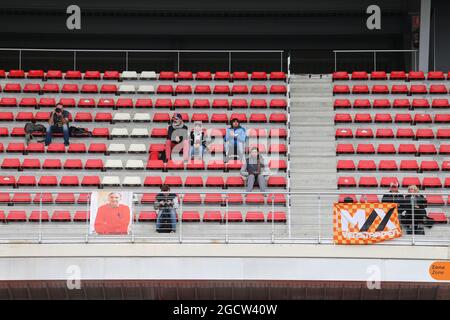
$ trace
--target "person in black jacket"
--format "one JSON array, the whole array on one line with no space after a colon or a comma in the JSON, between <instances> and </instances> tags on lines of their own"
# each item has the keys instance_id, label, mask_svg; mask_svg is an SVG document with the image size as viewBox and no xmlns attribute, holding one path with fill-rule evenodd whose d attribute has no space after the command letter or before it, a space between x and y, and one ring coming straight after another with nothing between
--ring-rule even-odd
<instances>
[{"instance_id":1,"label":"person in black jacket","mask_svg":"<svg viewBox=\"0 0 450 320\"><path fill-rule=\"evenodd\" d=\"M168 128L168 133L165 148L165 153L166 161L171 160L172 151L175 151L176 154L182 151L184 161L188 162L189 152L188 127L184 123L182 119L182 115L178 113L173 115L171 124Z\"/></svg>"},{"instance_id":2,"label":"person in black jacket","mask_svg":"<svg viewBox=\"0 0 450 320\"><path fill-rule=\"evenodd\" d=\"M394 182L390 184L390 188L389 193L383 195L381 203L395 203L397 204L397 208L399 220L402 225L407 225L407 221L405 221L405 217L406 213L405 208L405 197L403 194L399 193L399 188L398 183Z\"/></svg>"},{"instance_id":3,"label":"person in black jacket","mask_svg":"<svg viewBox=\"0 0 450 320\"><path fill-rule=\"evenodd\" d=\"M158 210L158 214L156 224L156 228L158 232L176 232L176 210L179 206L179 203L177 195L173 193L170 193L170 187L167 185L163 185L160 187L161 191L158 195L157 193L154 205L154 209Z\"/></svg>"},{"instance_id":4,"label":"person in black jacket","mask_svg":"<svg viewBox=\"0 0 450 320\"><path fill-rule=\"evenodd\" d=\"M414 185L410 185L408 189L408 193L405 197L405 223L407 234L412 234L414 229L414 235L425 235L424 226L427 222L427 216L426 212L427 202L426 198L422 195L418 193L419 191L418 187Z\"/></svg>"}]
</instances>

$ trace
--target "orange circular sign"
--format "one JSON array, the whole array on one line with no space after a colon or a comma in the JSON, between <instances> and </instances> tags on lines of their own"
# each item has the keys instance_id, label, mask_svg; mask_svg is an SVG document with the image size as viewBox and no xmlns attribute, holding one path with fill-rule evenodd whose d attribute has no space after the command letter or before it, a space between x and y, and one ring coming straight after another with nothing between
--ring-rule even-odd
<instances>
[{"instance_id":1,"label":"orange circular sign","mask_svg":"<svg viewBox=\"0 0 450 320\"><path fill-rule=\"evenodd\" d=\"M450 281L450 262L446 261L439 261L431 264L429 270L430 275L433 279L441 281Z\"/></svg>"}]
</instances>

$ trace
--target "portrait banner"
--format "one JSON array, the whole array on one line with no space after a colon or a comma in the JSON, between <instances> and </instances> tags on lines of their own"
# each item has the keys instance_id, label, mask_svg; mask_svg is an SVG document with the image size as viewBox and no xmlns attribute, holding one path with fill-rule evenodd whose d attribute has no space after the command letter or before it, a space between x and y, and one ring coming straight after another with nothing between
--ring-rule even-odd
<instances>
[{"instance_id":1,"label":"portrait banner","mask_svg":"<svg viewBox=\"0 0 450 320\"><path fill-rule=\"evenodd\" d=\"M133 220L132 206L133 196L132 192L105 190L97 191L91 193L90 214L90 234L105 235L126 235L130 233Z\"/></svg>"}]
</instances>

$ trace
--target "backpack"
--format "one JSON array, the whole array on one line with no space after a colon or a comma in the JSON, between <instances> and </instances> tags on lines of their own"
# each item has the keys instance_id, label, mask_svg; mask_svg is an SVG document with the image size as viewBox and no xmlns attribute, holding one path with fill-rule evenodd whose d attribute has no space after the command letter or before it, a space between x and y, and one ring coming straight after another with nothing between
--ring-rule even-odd
<instances>
[{"instance_id":1,"label":"backpack","mask_svg":"<svg viewBox=\"0 0 450 320\"><path fill-rule=\"evenodd\" d=\"M92 135L92 133L88 130L84 128L79 128L74 126L70 126L69 129L69 135L72 137L91 137Z\"/></svg>"},{"instance_id":2,"label":"backpack","mask_svg":"<svg viewBox=\"0 0 450 320\"><path fill-rule=\"evenodd\" d=\"M31 123L26 123L24 127L26 143L28 144L32 139L33 138L33 134L40 133L44 133L46 132L46 128L45 126L41 124L37 124L33 123L29 122Z\"/></svg>"}]
</instances>

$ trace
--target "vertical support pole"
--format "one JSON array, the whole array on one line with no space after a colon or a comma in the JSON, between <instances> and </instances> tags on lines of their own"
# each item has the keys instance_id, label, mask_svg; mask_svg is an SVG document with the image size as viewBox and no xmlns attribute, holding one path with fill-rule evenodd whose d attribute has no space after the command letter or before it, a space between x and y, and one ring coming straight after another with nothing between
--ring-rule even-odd
<instances>
[{"instance_id":1,"label":"vertical support pole","mask_svg":"<svg viewBox=\"0 0 450 320\"><path fill-rule=\"evenodd\" d=\"M376 51L373 52L374 64L374 71L377 71L377 60Z\"/></svg>"},{"instance_id":2,"label":"vertical support pole","mask_svg":"<svg viewBox=\"0 0 450 320\"><path fill-rule=\"evenodd\" d=\"M85 242L87 243L89 242L89 238L90 220L90 204L92 200L92 192L91 192L89 193L88 194L88 200L86 203L86 231Z\"/></svg>"},{"instance_id":3,"label":"vertical support pole","mask_svg":"<svg viewBox=\"0 0 450 320\"><path fill-rule=\"evenodd\" d=\"M322 226L321 211L321 196L319 192L318 197L318 244L321 244L321 235L322 237L321 230Z\"/></svg>"},{"instance_id":4,"label":"vertical support pole","mask_svg":"<svg viewBox=\"0 0 450 320\"><path fill-rule=\"evenodd\" d=\"M180 53L178 50L177 55L177 72L181 71L180 70Z\"/></svg>"},{"instance_id":5,"label":"vertical support pole","mask_svg":"<svg viewBox=\"0 0 450 320\"><path fill-rule=\"evenodd\" d=\"M280 70L282 73L283 69L283 52L281 52L280 55L280 65L281 63Z\"/></svg>"},{"instance_id":6,"label":"vertical support pole","mask_svg":"<svg viewBox=\"0 0 450 320\"><path fill-rule=\"evenodd\" d=\"M414 195L412 195L411 198L411 204L412 222L411 226L412 232L412 245L415 245L415 206L416 200Z\"/></svg>"},{"instance_id":7,"label":"vertical support pole","mask_svg":"<svg viewBox=\"0 0 450 320\"><path fill-rule=\"evenodd\" d=\"M337 72L337 54L335 50L334 52L334 62L335 68L334 66L334 71Z\"/></svg>"},{"instance_id":8,"label":"vertical support pole","mask_svg":"<svg viewBox=\"0 0 450 320\"><path fill-rule=\"evenodd\" d=\"M77 69L76 60L76 51L74 51L73 54L73 70L76 70Z\"/></svg>"},{"instance_id":9,"label":"vertical support pole","mask_svg":"<svg viewBox=\"0 0 450 320\"><path fill-rule=\"evenodd\" d=\"M431 0L421 0L420 17L420 28L419 51L419 70L426 72L430 71L429 70L429 57L430 35L430 29L431 7Z\"/></svg>"},{"instance_id":10,"label":"vertical support pole","mask_svg":"<svg viewBox=\"0 0 450 320\"><path fill-rule=\"evenodd\" d=\"M225 243L229 243L229 226L228 222L229 216L229 201L228 192L225 196L225 203L226 207L225 216Z\"/></svg>"},{"instance_id":11,"label":"vertical support pole","mask_svg":"<svg viewBox=\"0 0 450 320\"><path fill-rule=\"evenodd\" d=\"M21 70L22 68L22 50L19 50L19 68L17 69Z\"/></svg>"},{"instance_id":12,"label":"vertical support pole","mask_svg":"<svg viewBox=\"0 0 450 320\"><path fill-rule=\"evenodd\" d=\"M229 62L229 70L228 70L230 74L232 71L231 72L232 68L232 54L230 50L228 53L229 58L228 56L229 60L228 58Z\"/></svg>"},{"instance_id":13,"label":"vertical support pole","mask_svg":"<svg viewBox=\"0 0 450 320\"><path fill-rule=\"evenodd\" d=\"M128 61L129 58L128 51L126 51L126 63L125 70L128 71L129 59Z\"/></svg>"},{"instance_id":14,"label":"vertical support pole","mask_svg":"<svg viewBox=\"0 0 450 320\"><path fill-rule=\"evenodd\" d=\"M184 194L181 194L180 197L179 201L180 203L180 211L178 216L179 216L178 220L179 220L180 227L179 238L179 243L182 243L183 241L183 230L182 226L183 214L183 200Z\"/></svg>"},{"instance_id":15,"label":"vertical support pole","mask_svg":"<svg viewBox=\"0 0 450 320\"><path fill-rule=\"evenodd\" d=\"M40 196L39 211L39 231L38 242L41 243L42 241L42 192Z\"/></svg>"},{"instance_id":16,"label":"vertical support pole","mask_svg":"<svg viewBox=\"0 0 450 320\"><path fill-rule=\"evenodd\" d=\"M274 219L275 211L274 202L275 194L270 194L269 196L271 197L272 205L272 215L271 224L272 230L271 239L271 243L273 243L275 242L274 223Z\"/></svg>"}]
</instances>

